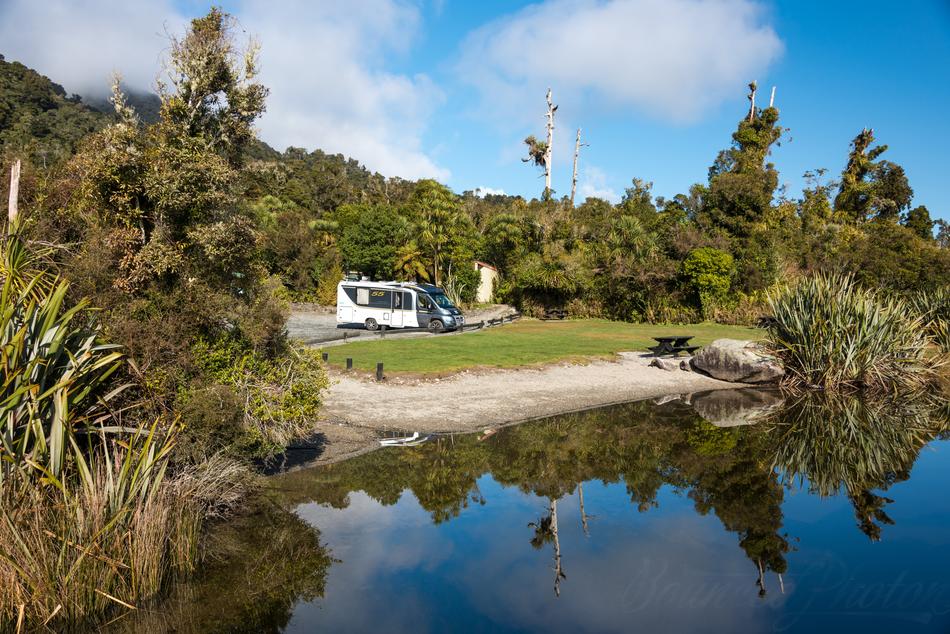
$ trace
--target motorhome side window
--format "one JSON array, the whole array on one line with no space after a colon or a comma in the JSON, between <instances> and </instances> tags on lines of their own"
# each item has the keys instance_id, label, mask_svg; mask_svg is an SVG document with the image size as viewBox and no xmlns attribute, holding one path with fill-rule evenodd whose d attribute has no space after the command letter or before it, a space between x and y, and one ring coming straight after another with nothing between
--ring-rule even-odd
<instances>
[{"instance_id":1,"label":"motorhome side window","mask_svg":"<svg viewBox=\"0 0 950 634\"><path fill-rule=\"evenodd\" d=\"M432 310L432 303L428 296L419 294L419 310Z\"/></svg>"},{"instance_id":2,"label":"motorhome side window","mask_svg":"<svg viewBox=\"0 0 950 634\"><path fill-rule=\"evenodd\" d=\"M408 292L403 292L402 295L403 298L402 303L402 308L405 310L412 310L413 308L412 294Z\"/></svg>"},{"instance_id":3,"label":"motorhome side window","mask_svg":"<svg viewBox=\"0 0 950 634\"><path fill-rule=\"evenodd\" d=\"M356 301L357 305L365 306L369 304L369 293L370 289L366 288L356 288Z\"/></svg>"},{"instance_id":4,"label":"motorhome side window","mask_svg":"<svg viewBox=\"0 0 950 634\"><path fill-rule=\"evenodd\" d=\"M391 308L393 291L374 289L367 289L369 292L369 297L368 306L372 308Z\"/></svg>"}]
</instances>

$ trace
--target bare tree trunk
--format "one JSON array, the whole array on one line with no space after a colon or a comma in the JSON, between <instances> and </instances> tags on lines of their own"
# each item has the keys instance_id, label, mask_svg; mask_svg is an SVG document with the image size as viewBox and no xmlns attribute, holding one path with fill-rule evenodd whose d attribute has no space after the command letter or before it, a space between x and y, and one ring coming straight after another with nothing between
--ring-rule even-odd
<instances>
[{"instance_id":1,"label":"bare tree trunk","mask_svg":"<svg viewBox=\"0 0 950 634\"><path fill-rule=\"evenodd\" d=\"M580 515L581 513L582 526L585 537L589 537L589 528L584 504L583 483L578 484L579 497Z\"/></svg>"},{"instance_id":2,"label":"bare tree trunk","mask_svg":"<svg viewBox=\"0 0 950 634\"><path fill-rule=\"evenodd\" d=\"M752 81L749 85L750 93L747 98L748 98L750 102L749 121L753 121L755 113L755 98L757 87L757 81Z\"/></svg>"},{"instance_id":3,"label":"bare tree trunk","mask_svg":"<svg viewBox=\"0 0 950 634\"><path fill-rule=\"evenodd\" d=\"M551 178L552 156L553 143L554 115L556 108L553 104L552 97L552 92L549 87L546 97L548 108L546 116L547 120L546 127L547 131L547 135L546 139L547 143L544 156L545 170L545 198L549 197L551 190Z\"/></svg>"},{"instance_id":4,"label":"bare tree trunk","mask_svg":"<svg viewBox=\"0 0 950 634\"><path fill-rule=\"evenodd\" d=\"M9 191L8 210L8 215L9 229L11 233L18 214L18 194L21 166L20 160L16 160L11 168L10 187Z\"/></svg>"},{"instance_id":5,"label":"bare tree trunk","mask_svg":"<svg viewBox=\"0 0 950 634\"><path fill-rule=\"evenodd\" d=\"M771 90L770 102L769 103L769 108L772 108L774 104L774 100L775 96L776 88L774 85Z\"/></svg>"},{"instance_id":6,"label":"bare tree trunk","mask_svg":"<svg viewBox=\"0 0 950 634\"><path fill-rule=\"evenodd\" d=\"M575 149L573 165L573 170L571 191L570 198L571 206L573 207L575 198L577 179L579 151L580 149L581 129L578 127L576 136Z\"/></svg>"}]
</instances>

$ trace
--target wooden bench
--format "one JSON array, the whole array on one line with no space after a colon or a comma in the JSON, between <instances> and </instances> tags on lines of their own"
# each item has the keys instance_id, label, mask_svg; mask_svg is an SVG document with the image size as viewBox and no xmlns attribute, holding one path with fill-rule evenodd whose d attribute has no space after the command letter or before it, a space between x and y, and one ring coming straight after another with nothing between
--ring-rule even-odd
<instances>
[{"instance_id":1,"label":"wooden bench","mask_svg":"<svg viewBox=\"0 0 950 634\"><path fill-rule=\"evenodd\" d=\"M557 319L562 320L567 317L567 311L562 309L546 309L542 318L542 320L550 320Z\"/></svg>"},{"instance_id":2,"label":"wooden bench","mask_svg":"<svg viewBox=\"0 0 950 634\"><path fill-rule=\"evenodd\" d=\"M657 341L657 345L648 348L656 358L667 355L671 355L675 357L679 357L680 353L684 352L691 355L702 346L691 346L687 343L694 337L690 336L670 336L666 337L654 337L653 339Z\"/></svg>"}]
</instances>

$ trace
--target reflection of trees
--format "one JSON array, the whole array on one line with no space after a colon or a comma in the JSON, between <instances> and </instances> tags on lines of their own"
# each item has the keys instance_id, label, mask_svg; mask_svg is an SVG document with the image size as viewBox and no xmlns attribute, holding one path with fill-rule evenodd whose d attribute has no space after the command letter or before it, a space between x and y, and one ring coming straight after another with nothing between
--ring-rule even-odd
<instances>
[{"instance_id":1,"label":"reflection of trees","mask_svg":"<svg viewBox=\"0 0 950 634\"><path fill-rule=\"evenodd\" d=\"M113 629L122 632L148 633L153 632L280 632L289 624L294 605L299 601L310 601L323 595L328 570L333 561L320 542L319 533L295 514L271 504L255 514L238 518L215 529L209 537L208 554L199 576L172 586L169 595L151 609L138 610L116 623Z\"/></svg>"},{"instance_id":2,"label":"reflection of trees","mask_svg":"<svg viewBox=\"0 0 950 634\"><path fill-rule=\"evenodd\" d=\"M549 542L553 544L554 570L554 590L556 596L560 597L560 582L567 577L562 568L557 509L558 500L551 498L549 502L549 515L541 517L537 522L530 522L527 526L534 529L534 534L530 541L531 545L536 549L540 549Z\"/></svg>"},{"instance_id":3,"label":"reflection of trees","mask_svg":"<svg viewBox=\"0 0 950 634\"><path fill-rule=\"evenodd\" d=\"M634 403L612 408L569 415L507 428L480 443L474 435L446 438L418 447L379 451L325 468L294 472L280 477L277 485L292 502L312 500L345 507L349 491L361 490L383 504L394 504L404 490L411 490L436 523L456 516L473 500L484 503L476 483L481 474L490 473L497 482L554 501L581 491L580 482L623 483L632 501L641 512L657 506L657 494L664 484L689 491L699 513L714 513L728 530L739 535L739 545L758 569L784 571L787 543L781 533L783 491L768 465L762 461L764 434L752 428L719 429L701 420L689 406L673 403L659 408L649 403ZM551 532L556 502L549 516L533 523L539 545L551 543L555 545L556 592L560 582L561 545ZM582 509L582 526L587 533L587 512Z\"/></svg>"},{"instance_id":4,"label":"reflection of trees","mask_svg":"<svg viewBox=\"0 0 950 634\"><path fill-rule=\"evenodd\" d=\"M946 427L946 419L939 418L947 405L922 399L897 399L870 401L855 397L821 393L809 393L799 397L777 414L769 432L770 442L773 448L773 464L780 472L785 483L790 484L796 480L807 479L810 492L823 496L833 496L843 489L853 505L859 528L873 541L879 541L883 524L894 524L884 509L891 499L874 493L873 489L886 490L896 482L906 480L921 448Z\"/></svg>"},{"instance_id":5,"label":"reflection of trees","mask_svg":"<svg viewBox=\"0 0 950 634\"><path fill-rule=\"evenodd\" d=\"M498 482L555 502L576 492L582 505L583 482L621 483L640 512L657 506L658 492L665 484L687 492L698 513L715 515L727 530L738 535L738 543L754 567L760 590L764 593L766 571L784 573L789 544L782 530L783 484L807 476L812 492L833 496L843 484L856 510L862 530L873 538L879 536L880 524L890 522L884 508L889 499L873 492L906 477L921 446L934 436L933 408L916 404L882 407L850 398L813 397L796 401L766 424L722 429L705 422L688 406L672 403L660 407L640 402L506 428L480 443L474 435L445 438L418 447L383 450L328 467L281 475L278 486L290 502L317 501L343 508L351 491L361 490L383 504L395 504L404 490L410 490L437 523L453 518L471 503L485 504L476 482L487 472ZM539 545L555 545L556 592L559 588L562 545L551 532L557 507L553 502L548 516L533 523ZM581 510L582 527L587 535L587 511Z\"/></svg>"}]
</instances>

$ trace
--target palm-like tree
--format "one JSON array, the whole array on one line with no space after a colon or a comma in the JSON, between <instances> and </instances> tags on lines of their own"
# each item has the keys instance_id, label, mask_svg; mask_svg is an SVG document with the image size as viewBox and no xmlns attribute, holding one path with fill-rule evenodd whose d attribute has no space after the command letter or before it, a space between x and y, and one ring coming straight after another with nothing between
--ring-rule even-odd
<instances>
[{"instance_id":1,"label":"palm-like tree","mask_svg":"<svg viewBox=\"0 0 950 634\"><path fill-rule=\"evenodd\" d=\"M407 280L415 279L430 282L429 268L430 264L424 252L415 240L412 240L402 246L397 251L394 268L394 272L397 277Z\"/></svg>"}]
</instances>

